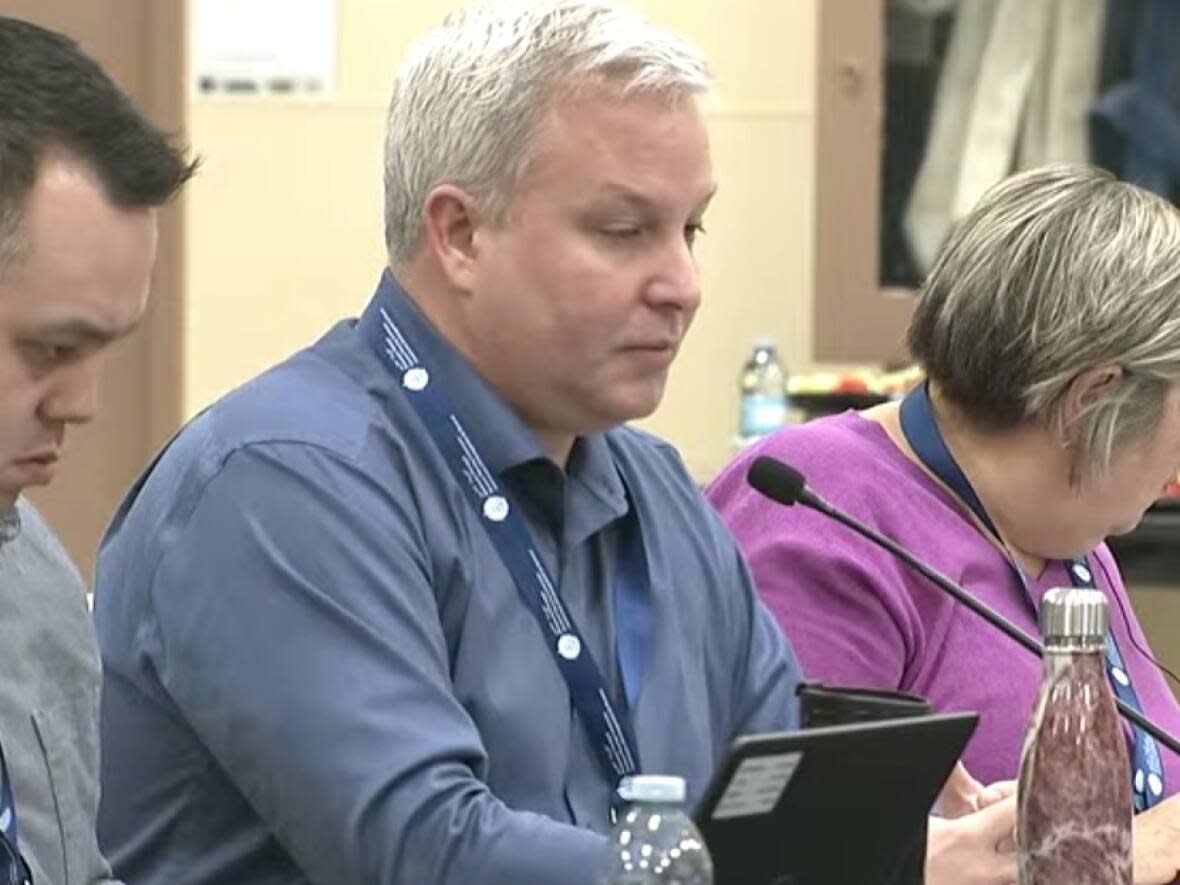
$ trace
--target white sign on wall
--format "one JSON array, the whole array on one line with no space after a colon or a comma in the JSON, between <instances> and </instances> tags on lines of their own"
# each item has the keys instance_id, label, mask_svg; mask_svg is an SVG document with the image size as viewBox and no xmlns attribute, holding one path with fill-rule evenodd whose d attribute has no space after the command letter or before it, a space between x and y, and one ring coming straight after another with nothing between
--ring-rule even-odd
<instances>
[{"instance_id":1,"label":"white sign on wall","mask_svg":"<svg viewBox=\"0 0 1180 885\"><path fill-rule=\"evenodd\" d=\"M334 91L335 79L337 31L335 0L192 0L192 29L193 88L197 95L328 97Z\"/></svg>"}]
</instances>

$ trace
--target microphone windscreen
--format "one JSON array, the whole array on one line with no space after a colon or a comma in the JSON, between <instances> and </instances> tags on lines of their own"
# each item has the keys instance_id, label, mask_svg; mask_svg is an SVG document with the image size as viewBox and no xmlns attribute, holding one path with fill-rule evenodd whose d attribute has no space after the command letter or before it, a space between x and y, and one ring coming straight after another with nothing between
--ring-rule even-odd
<instances>
[{"instance_id":1,"label":"microphone windscreen","mask_svg":"<svg viewBox=\"0 0 1180 885\"><path fill-rule=\"evenodd\" d=\"M768 456L759 456L752 463L747 474L747 481L752 488L769 498L779 503L790 506L798 502L803 494L806 484L804 477L798 470L783 462Z\"/></svg>"}]
</instances>

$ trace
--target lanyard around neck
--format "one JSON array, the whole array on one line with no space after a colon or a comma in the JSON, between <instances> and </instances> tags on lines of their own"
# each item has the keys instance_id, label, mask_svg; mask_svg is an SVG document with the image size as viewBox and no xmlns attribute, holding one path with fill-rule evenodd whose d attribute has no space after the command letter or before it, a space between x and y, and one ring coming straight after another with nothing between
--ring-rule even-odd
<instances>
[{"instance_id":1,"label":"lanyard around neck","mask_svg":"<svg viewBox=\"0 0 1180 885\"><path fill-rule=\"evenodd\" d=\"M557 585L543 562L519 508L488 466L472 433L449 401L443 376L432 368L403 325L394 321L394 302L399 294L389 273L385 273L376 294L379 310L368 312L359 329L377 352L432 438L515 583L522 603L534 614L550 652L567 685L573 705L594 746L599 764L613 791L622 778L640 772L640 761L629 710L616 706L596 661L558 592ZM652 622L649 579L635 505L621 535L615 589L617 656L628 707L634 709L648 655Z\"/></svg>"},{"instance_id":2,"label":"lanyard around neck","mask_svg":"<svg viewBox=\"0 0 1180 885\"><path fill-rule=\"evenodd\" d=\"M7 885L32 885L32 875L28 865L19 850L17 812L14 791L2 747L0 747L0 865L0 881Z\"/></svg>"},{"instance_id":3,"label":"lanyard around neck","mask_svg":"<svg viewBox=\"0 0 1180 885\"><path fill-rule=\"evenodd\" d=\"M903 400L900 407L900 421L903 434L912 449L925 466L957 495L1000 544L1004 543L994 523L989 516L978 496L949 449L935 419L929 397L928 384L924 382L914 388Z\"/></svg>"},{"instance_id":4,"label":"lanyard around neck","mask_svg":"<svg viewBox=\"0 0 1180 885\"><path fill-rule=\"evenodd\" d=\"M15 849L18 843L18 823L14 792L2 747L0 747L0 831L8 840Z\"/></svg>"},{"instance_id":5,"label":"lanyard around neck","mask_svg":"<svg viewBox=\"0 0 1180 885\"><path fill-rule=\"evenodd\" d=\"M907 394L900 407L900 423L905 439L922 463L960 498L1007 552L1007 558L1034 612L1038 609L1029 581L1014 559L970 483L950 451L938 426L929 397L928 385L924 382ZM1156 741L1139 727L1132 727L1133 798L1136 811L1142 811L1158 803L1163 796L1163 770ZM1105 646L1106 670L1116 697L1140 713L1142 709L1113 631L1108 631ZM1074 587L1097 588L1093 567L1085 555L1065 561L1066 570Z\"/></svg>"}]
</instances>

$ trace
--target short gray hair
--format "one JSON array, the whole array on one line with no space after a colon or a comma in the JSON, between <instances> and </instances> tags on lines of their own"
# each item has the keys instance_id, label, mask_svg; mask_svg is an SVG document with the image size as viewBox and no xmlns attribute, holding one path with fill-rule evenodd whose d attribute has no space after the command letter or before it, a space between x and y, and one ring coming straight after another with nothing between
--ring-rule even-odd
<instances>
[{"instance_id":1,"label":"short gray hair","mask_svg":"<svg viewBox=\"0 0 1180 885\"><path fill-rule=\"evenodd\" d=\"M653 94L674 98L708 91L712 79L703 57L681 39L651 24L636 13L607 0L493 0L458 11L411 48L395 82L387 119L385 155L385 230L390 259L395 266L409 259L421 240L424 202L432 189L447 182L472 193L493 220L502 220L531 160L530 142L541 116L560 95L602 82L618 88L620 95Z\"/></svg>"},{"instance_id":2,"label":"short gray hair","mask_svg":"<svg viewBox=\"0 0 1180 885\"><path fill-rule=\"evenodd\" d=\"M966 417L985 429L1003 430L1032 422L1059 429L1065 394L1079 373L1107 364L1121 365L1124 375L1090 402L1079 423L1073 462L1078 476L1104 473L1118 447L1148 434L1159 425L1167 391L1180 377L1180 210L1162 198L1091 167L1060 164L1015 175L994 186L951 233L924 285L908 333L908 345L929 376Z\"/></svg>"}]
</instances>

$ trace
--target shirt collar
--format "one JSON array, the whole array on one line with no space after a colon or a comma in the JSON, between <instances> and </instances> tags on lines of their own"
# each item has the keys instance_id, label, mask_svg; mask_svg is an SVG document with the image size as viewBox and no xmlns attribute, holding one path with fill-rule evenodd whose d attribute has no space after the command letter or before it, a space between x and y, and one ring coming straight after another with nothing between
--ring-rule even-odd
<instances>
[{"instance_id":1,"label":"shirt collar","mask_svg":"<svg viewBox=\"0 0 1180 885\"><path fill-rule=\"evenodd\" d=\"M490 468L500 476L518 466L547 457L538 439L505 401L433 324L402 288L387 268L382 274L374 294L360 320L359 333L374 348L386 369L394 368L384 354L385 339L381 311L386 311L412 343L422 362L430 366L432 374L441 377L449 400L473 436ZM580 437L575 443L567 469L567 475L590 493L613 515L621 517L627 510L626 493L605 434L597 433Z\"/></svg>"}]
</instances>

